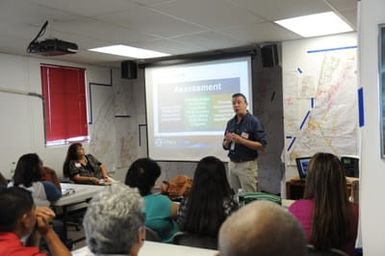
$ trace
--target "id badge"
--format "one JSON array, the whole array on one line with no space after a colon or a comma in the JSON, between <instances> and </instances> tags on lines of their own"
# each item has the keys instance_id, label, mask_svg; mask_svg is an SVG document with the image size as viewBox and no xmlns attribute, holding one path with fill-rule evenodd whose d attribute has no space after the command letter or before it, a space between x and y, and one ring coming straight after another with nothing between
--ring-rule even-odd
<instances>
[{"instance_id":1,"label":"id badge","mask_svg":"<svg viewBox=\"0 0 385 256\"><path fill-rule=\"evenodd\" d=\"M249 138L249 134L245 132L242 132L241 135L242 138L244 138L248 139Z\"/></svg>"}]
</instances>

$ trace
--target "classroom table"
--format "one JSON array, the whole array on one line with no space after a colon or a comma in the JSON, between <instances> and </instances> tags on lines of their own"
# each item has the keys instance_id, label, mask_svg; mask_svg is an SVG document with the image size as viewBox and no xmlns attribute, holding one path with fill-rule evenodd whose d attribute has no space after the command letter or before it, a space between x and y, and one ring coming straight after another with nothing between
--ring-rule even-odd
<instances>
[{"instance_id":1,"label":"classroom table","mask_svg":"<svg viewBox=\"0 0 385 256\"><path fill-rule=\"evenodd\" d=\"M138 255L141 256L199 256L215 256L219 251L213 250L200 248L178 245L147 241L145 241L143 246L140 250ZM88 247L84 247L71 252L73 256L93 256Z\"/></svg>"},{"instance_id":2,"label":"classroom table","mask_svg":"<svg viewBox=\"0 0 385 256\"><path fill-rule=\"evenodd\" d=\"M65 183L61 183L62 192L72 192L67 195L63 195L60 199L52 204L52 206L55 210L59 208L62 210L63 218L63 234L65 239L67 239L67 226L69 219L68 213L70 207L86 203L96 194L101 191L108 188L108 186L89 185L77 184Z\"/></svg>"}]
</instances>

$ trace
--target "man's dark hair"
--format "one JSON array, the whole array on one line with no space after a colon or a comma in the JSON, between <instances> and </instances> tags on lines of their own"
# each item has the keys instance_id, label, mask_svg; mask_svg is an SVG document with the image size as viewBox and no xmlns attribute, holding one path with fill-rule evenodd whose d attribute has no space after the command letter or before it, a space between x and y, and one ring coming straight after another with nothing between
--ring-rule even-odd
<instances>
[{"instance_id":1,"label":"man's dark hair","mask_svg":"<svg viewBox=\"0 0 385 256\"><path fill-rule=\"evenodd\" d=\"M34 204L32 196L30 192L21 188L15 187L9 188L4 188L0 190L0 232L12 232L16 227L17 222L24 214L29 212L33 208Z\"/></svg>"},{"instance_id":2,"label":"man's dark hair","mask_svg":"<svg viewBox=\"0 0 385 256\"><path fill-rule=\"evenodd\" d=\"M232 95L232 98L238 97L242 97L244 100L246 104L248 104L247 100L244 94L240 93L236 93Z\"/></svg>"},{"instance_id":3,"label":"man's dark hair","mask_svg":"<svg viewBox=\"0 0 385 256\"><path fill-rule=\"evenodd\" d=\"M142 196L146 196L146 195L150 194L155 182L161 173L160 166L154 161L148 158L142 158L136 160L130 167L126 175L125 184L133 188L138 188Z\"/></svg>"}]
</instances>

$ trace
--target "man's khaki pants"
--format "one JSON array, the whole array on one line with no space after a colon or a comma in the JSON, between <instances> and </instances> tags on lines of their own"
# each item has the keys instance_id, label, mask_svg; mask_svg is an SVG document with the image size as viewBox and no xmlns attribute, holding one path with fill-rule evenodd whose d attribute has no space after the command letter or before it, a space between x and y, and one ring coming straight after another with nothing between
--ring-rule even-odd
<instances>
[{"instance_id":1,"label":"man's khaki pants","mask_svg":"<svg viewBox=\"0 0 385 256\"><path fill-rule=\"evenodd\" d=\"M229 174L231 188L232 187L236 193L239 188L242 188L244 192L257 192L257 174L258 168L257 159L249 161L241 162L232 162L230 161L228 165L229 169Z\"/></svg>"}]
</instances>

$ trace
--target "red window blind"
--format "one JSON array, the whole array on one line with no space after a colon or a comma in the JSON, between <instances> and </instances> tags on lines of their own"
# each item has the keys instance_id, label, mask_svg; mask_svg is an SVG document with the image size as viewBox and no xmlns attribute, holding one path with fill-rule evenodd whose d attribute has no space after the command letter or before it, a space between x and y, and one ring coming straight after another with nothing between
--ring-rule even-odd
<instances>
[{"instance_id":1,"label":"red window blind","mask_svg":"<svg viewBox=\"0 0 385 256\"><path fill-rule=\"evenodd\" d=\"M44 99L45 127L46 144L64 144L73 141L80 140L84 140L88 138L87 114L86 103L85 78L85 70L80 68L48 65L41 65L42 90Z\"/></svg>"}]
</instances>

